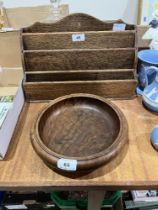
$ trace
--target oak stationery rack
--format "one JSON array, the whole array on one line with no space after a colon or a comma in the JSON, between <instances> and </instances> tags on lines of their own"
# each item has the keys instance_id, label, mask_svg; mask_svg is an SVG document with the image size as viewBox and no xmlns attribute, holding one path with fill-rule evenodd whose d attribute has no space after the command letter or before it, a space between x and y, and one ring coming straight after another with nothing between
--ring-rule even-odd
<instances>
[{"instance_id":1,"label":"oak stationery rack","mask_svg":"<svg viewBox=\"0 0 158 210\"><path fill-rule=\"evenodd\" d=\"M70 15L55 23L50 24L42 23L36 23L29 27L22 29L21 33L22 51L23 65L25 77L23 82L23 86L26 100L50 100L65 95L73 93L88 93L110 98L132 98L135 94L135 89L137 81L135 76L136 68L136 30L135 26L126 24L125 30L121 31L113 30L114 24L120 24L124 23L120 21L110 22L104 22L86 14L77 13Z\"/></svg>"}]
</instances>

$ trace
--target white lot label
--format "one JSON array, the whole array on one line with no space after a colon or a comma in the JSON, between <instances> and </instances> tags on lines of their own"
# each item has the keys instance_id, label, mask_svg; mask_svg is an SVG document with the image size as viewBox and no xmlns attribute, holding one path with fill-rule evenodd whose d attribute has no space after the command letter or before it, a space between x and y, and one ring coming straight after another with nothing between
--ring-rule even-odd
<instances>
[{"instance_id":1,"label":"white lot label","mask_svg":"<svg viewBox=\"0 0 158 210\"><path fill-rule=\"evenodd\" d=\"M117 24L119 23L115 23L114 25L113 23L113 31L124 31L126 26L127 25L123 23Z\"/></svg>"},{"instance_id":2,"label":"white lot label","mask_svg":"<svg viewBox=\"0 0 158 210\"><path fill-rule=\"evenodd\" d=\"M57 167L63 170L70 171L76 171L77 167L77 160L63 159L59 159L57 163Z\"/></svg>"},{"instance_id":3,"label":"white lot label","mask_svg":"<svg viewBox=\"0 0 158 210\"><path fill-rule=\"evenodd\" d=\"M85 41L85 34L83 33L79 34L72 34L72 41L75 42Z\"/></svg>"},{"instance_id":4,"label":"white lot label","mask_svg":"<svg viewBox=\"0 0 158 210\"><path fill-rule=\"evenodd\" d=\"M7 28L3 27L2 30L2 32L7 32L14 31L14 29L10 27L11 28Z\"/></svg>"},{"instance_id":5,"label":"white lot label","mask_svg":"<svg viewBox=\"0 0 158 210\"><path fill-rule=\"evenodd\" d=\"M4 206L8 209L27 209L27 206L23 204L19 204L21 205L6 205Z\"/></svg>"}]
</instances>

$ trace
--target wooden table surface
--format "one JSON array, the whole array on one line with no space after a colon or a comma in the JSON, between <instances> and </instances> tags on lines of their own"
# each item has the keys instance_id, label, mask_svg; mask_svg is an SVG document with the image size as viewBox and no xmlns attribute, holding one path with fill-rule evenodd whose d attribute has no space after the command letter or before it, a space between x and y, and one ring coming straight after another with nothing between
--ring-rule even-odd
<instances>
[{"instance_id":1,"label":"wooden table surface","mask_svg":"<svg viewBox=\"0 0 158 210\"><path fill-rule=\"evenodd\" d=\"M46 166L33 150L30 140L30 130L37 115L46 103L26 103L18 123L5 160L0 161L0 189L40 189L44 190L59 189L78 189L82 188L87 189L108 189L112 190L121 189L151 189L158 188L158 153L153 148L150 143L150 134L151 130L158 122L158 116L155 115L144 109L141 103L137 98L132 100L119 100L114 102L123 112L128 122L129 130L129 141L128 146L124 148L120 154L108 164L90 173L90 174L79 177L65 177L53 171Z\"/></svg>"}]
</instances>

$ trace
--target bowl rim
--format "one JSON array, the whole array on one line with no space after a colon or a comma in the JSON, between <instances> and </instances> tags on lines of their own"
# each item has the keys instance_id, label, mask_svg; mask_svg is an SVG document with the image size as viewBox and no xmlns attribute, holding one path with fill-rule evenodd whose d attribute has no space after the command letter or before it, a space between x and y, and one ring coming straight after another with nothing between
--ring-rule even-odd
<instances>
[{"instance_id":1,"label":"bowl rim","mask_svg":"<svg viewBox=\"0 0 158 210\"><path fill-rule=\"evenodd\" d=\"M34 140L43 151L40 155L39 153L40 156L44 156L44 153L48 155L50 157L48 158L53 157L56 159L60 159L62 158L67 159L71 159L79 161L85 161L92 160L103 157L104 156L109 155L109 158L107 159L110 159L110 157L114 156L114 151L116 154L116 148L118 151L122 147L125 140L123 141L119 139L121 138L123 133L128 130L128 128L126 120L123 114L115 104L104 98L96 95L90 94L76 93L74 94L66 95L55 99L41 111L36 120L34 124L33 128L31 132L31 137L33 146L38 154ZM57 153L47 147L43 142L38 132L38 129L40 121L44 113L55 104L64 100L73 98L75 97L76 98L81 97L90 98L98 100L104 103L110 107L116 114L119 120L120 124L120 128L117 136L112 144L107 148L101 151L102 152L94 153L94 154L82 157L68 156Z\"/></svg>"}]
</instances>

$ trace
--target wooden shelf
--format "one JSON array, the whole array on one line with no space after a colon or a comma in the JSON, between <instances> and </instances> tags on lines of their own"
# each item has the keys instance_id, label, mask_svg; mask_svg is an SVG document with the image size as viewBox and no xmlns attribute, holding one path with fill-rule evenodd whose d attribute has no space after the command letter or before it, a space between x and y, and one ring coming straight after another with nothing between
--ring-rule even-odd
<instances>
[{"instance_id":1,"label":"wooden shelf","mask_svg":"<svg viewBox=\"0 0 158 210\"><path fill-rule=\"evenodd\" d=\"M53 99L66 94L77 93L91 93L105 97L116 98L131 98L135 96L135 88L137 83L136 72L136 66L137 62L136 55L137 50L136 43L136 29L134 25L126 24L126 31L112 31L113 25L115 23L123 23L122 21L104 22L85 14L78 13L70 15L55 23L49 24L36 23L28 28L24 28L21 33L22 48L23 66L25 74L25 78L23 84L26 100L32 100ZM85 36L84 41L73 41L72 36L80 33Z\"/></svg>"},{"instance_id":2,"label":"wooden shelf","mask_svg":"<svg viewBox=\"0 0 158 210\"><path fill-rule=\"evenodd\" d=\"M23 33L22 35L24 46L24 50L28 50L58 49L92 49L97 48L95 49L104 48L129 48L134 46L135 44L135 31L133 30L128 30L126 31L121 32L105 31L85 31L84 33L86 38L84 42L72 42L72 35L75 34L79 34L76 32L77 33L71 32L60 32L34 33Z\"/></svg>"},{"instance_id":3,"label":"wooden shelf","mask_svg":"<svg viewBox=\"0 0 158 210\"><path fill-rule=\"evenodd\" d=\"M25 63L26 70L33 71L37 71L60 70L70 70L74 69L83 70L81 69L87 70L87 69L91 70L96 69L112 69L121 68L119 69L125 68L125 69L129 68L134 68L135 54L135 50L134 48L130 48L122 49L118 48L120 49L93 49L89 50L89 49L61 50L42 50L24 51Z\"/></svg>"}]
</instances>

